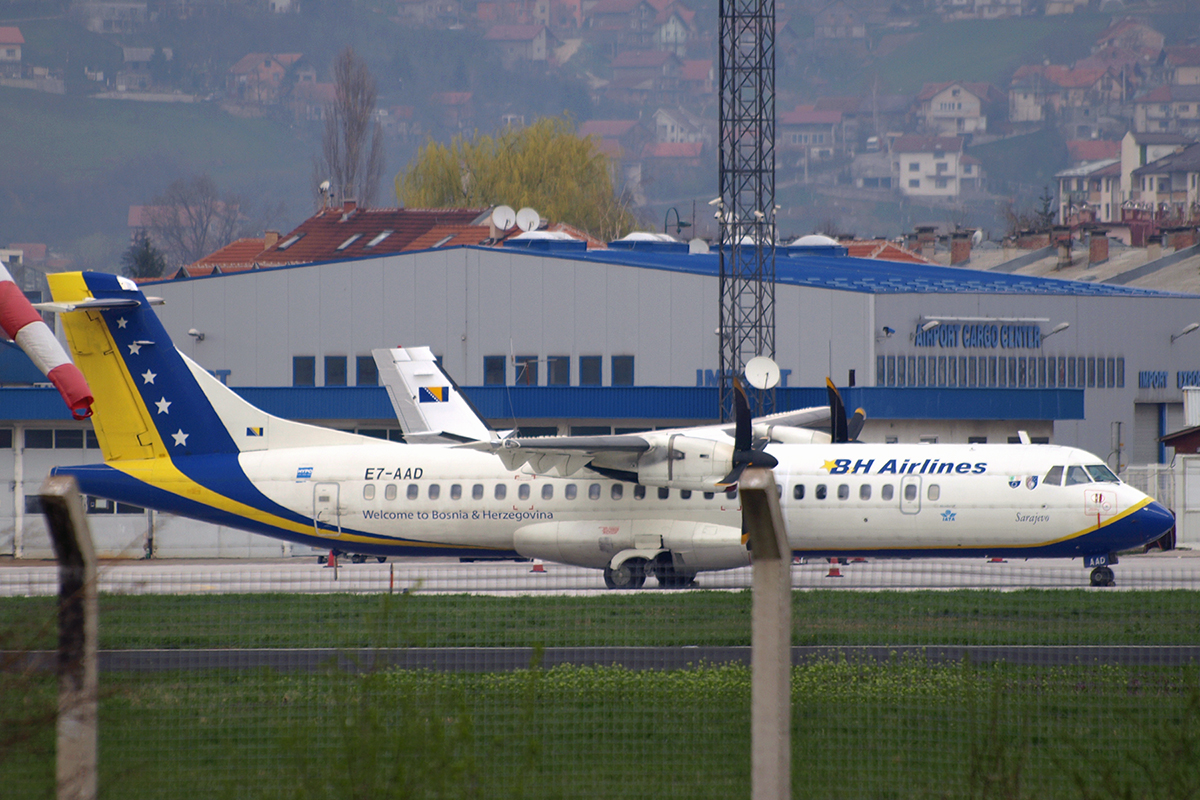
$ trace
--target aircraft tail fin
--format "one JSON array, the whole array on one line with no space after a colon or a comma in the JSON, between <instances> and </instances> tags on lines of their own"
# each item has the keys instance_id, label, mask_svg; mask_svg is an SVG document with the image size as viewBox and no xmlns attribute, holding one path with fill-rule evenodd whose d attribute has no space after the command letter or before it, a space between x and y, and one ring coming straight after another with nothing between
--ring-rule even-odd
<instances>
[{"instance_id":1,"label":"aircraft tail fin","mask_svg":"<svg viewBox=\"0 0 1200 800\"><path fill-rule=\"evenodd\" d=\"M60 313L73 360L85 376L95 395L92 422L106 462L261 450L276 447L355 443L361 437L277 418L253 406L177 350L151 307L151 302L132 281L109 273L57 273L48 276L53 302L44 306Z\"/></svg>"},{"instance_id":2,"label":"aircraft tail fin","mask_svg":"<svg viewBox=\"0 0 1200 800\"><path fill-rule=\"evenodd\" d=\"M488 425L453 380L444 372L429 347L392 348L372 350L381 381L386 388L406 441L411 443L428 442L462 442L488 440L495 437Z\"/></svg>"}]
</instances>

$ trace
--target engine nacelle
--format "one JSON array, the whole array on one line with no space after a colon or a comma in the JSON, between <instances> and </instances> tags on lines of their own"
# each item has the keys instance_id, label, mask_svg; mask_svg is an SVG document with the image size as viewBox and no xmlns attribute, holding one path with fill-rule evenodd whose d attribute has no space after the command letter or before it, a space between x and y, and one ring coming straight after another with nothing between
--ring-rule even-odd
<instances>
[{"instance_id":1,"label":"engine nacelle","mask_svg":"<svg viewBox=\"0 0 1200 800\"><path fill-rule=\"evenodd\" d=\"M698 571L728 569L750 564L750 554L743 543L739 528L700 522L677 520L590 520L585 521L536 523L519 528L514 535L514 548L524 557L599 569L621 560L618 555L632 550L648 558L657 553L670 551L676 570L693 574Z\"/></svg>"},{"instance_id":2,"label":"engine nacelle","mask_svg":"<svg viewBox=\"0 0 1200 800\"><path fill-rule=\"evenodd\" d=\"M732 444L715 440L692 437L681 434L672 434L665 436L646 435L653 447L639 458L637 469L638 482L646 486L664 487L706 492L723 491L726 487L718 483L732 470L734 448Z\"/></svg>"}]
</instances>

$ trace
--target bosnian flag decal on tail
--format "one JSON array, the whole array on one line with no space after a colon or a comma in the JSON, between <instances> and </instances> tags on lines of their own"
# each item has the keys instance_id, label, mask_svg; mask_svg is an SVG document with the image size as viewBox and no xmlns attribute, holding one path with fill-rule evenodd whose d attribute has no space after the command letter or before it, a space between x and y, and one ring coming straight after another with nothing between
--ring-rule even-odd
<instances>
[{"instance_id":1,"label":"bosnian flag decal on tail","mask_svg":"<svg viewBox=\"0 0 1200 800\"><path fill-rule=\"evenodd\" d=\"M447 401L449 397L449 387L444 386L442 387L419 387L419 402L424 403L432 402L434 403Z\"/></svg>"},{"instance_id":2,"label":"bosnian flag decal on tail","mask_svg":"<svg viewBox=\"0 0 1200 800\"><path fill-rule=\"evenodd\" d=\"M262 427L247 427L246 431L246 435L250 437L259 437L263 436L264 428Z\"/></svg>"}]
</instances>

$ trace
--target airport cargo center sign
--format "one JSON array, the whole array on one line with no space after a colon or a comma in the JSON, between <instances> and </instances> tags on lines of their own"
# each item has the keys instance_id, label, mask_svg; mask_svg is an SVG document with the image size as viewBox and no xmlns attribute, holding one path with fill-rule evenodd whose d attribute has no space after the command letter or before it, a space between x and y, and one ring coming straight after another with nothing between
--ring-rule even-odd
<instances>
[{"instance_id":1,"label":"airport cargo center sign","mask_svg":"<svg viewBox=\"0 0 1200 800\"><path fill-rule=\"evenodd\" d=\"M1039 325L978 323L958 324L948 324L944 323L925 331L917 330L914 337L914 345L918 347L932 347L951 348L956 347L984 349L1039 349L1043 338Z\"/></svg>"}]
</instances>

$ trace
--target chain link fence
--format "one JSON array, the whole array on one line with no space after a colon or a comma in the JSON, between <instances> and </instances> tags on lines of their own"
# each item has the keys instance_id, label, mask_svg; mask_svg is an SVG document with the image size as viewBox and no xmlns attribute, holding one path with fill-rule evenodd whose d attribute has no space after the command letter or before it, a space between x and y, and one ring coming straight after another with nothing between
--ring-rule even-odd
<instances>
[{"instance_id":1,"label":"chain link fence","mask_svg":"<svg viewBox=\"0 0 1200 800\"><path fill-rule=\"evenodd\" d=\"M691 590L606 591L599 573L550 563L425 561L320 566L309 559L250 563L109 563L100 568L100 787L108 798L371 798L748 797L750 789L750 571L703 573ZM1116 588L1091 588L1079 562L913 560L793 563L792 797L832 798L1053 797L1184 797L1200 790L1200 558L1181 551L1121 557ZM54 797L55 567L8 564L0 570L0 797Z\"/></svg>"}]
</instances>

